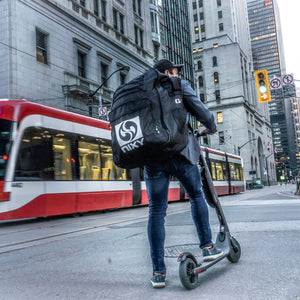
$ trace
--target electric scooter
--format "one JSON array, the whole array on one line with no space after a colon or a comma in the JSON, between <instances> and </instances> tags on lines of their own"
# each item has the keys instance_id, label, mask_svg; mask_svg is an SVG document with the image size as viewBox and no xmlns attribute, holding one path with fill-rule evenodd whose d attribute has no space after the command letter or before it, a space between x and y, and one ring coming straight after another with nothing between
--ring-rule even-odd
<instances>
[{"instance_id":1,"label":"electric scooter","mask_svg":"<svg viewBox=\"0 0 300 300\"><path fill-rule=\"evenodd\" d=\"M220 228L216 240L215 246L223 251L223 255L215 260L208 262L198 262L195 255L191 252L183 252L178 256L180 280L186 289L195 289L198 285L198 275L225 258L227 258L230 262L235 263L239 261L241 254L241 248L238 242L230 233L220 202L216 193L210 173L203 152L201 151L199 160L201 168L202 185L206 200L209 206L215 209L220 224Z\"/></svg>"}]
</instances>

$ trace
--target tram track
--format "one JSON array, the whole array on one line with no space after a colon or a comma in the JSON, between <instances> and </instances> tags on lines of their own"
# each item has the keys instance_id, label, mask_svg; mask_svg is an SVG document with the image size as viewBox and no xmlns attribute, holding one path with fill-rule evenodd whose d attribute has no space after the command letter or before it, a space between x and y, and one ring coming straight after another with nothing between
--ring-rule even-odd
<instances>
[{"instance_id":1,"label":"tram track","mask_svg":"<svg viewBox=\"0 0 300 300\"><path fill-rule=\"evenodd\" d=\"M31 247L80 235L102 231L110 228L114 226L127 226L137 222L146 221L148 217L148 208L143 207L138 209L138 214L135 209L114 211L108 214L104 214L89 216L83 216L74 220L67 219L65 218L57 220L57 219L38 222L35 221L30 223L23 222L22 224L9 225L1 229L0 254L24 249L25 248ZM178 205L173 206L170 210L169 214L179 213L189 210L189 207L183 203L178 203ZM25 229L22 225L25 225Z\"/></svg>"},{"instance_id":2,"label":"tram track","mask_svg":"<svg viewBox=\"0 0 300 300\"><path fill-rule=\"evenodd\" d=\"M69 216L48 218L40 220L38 219L5 223L0 224L0 254L35 246L80 235L106 230L114 226L126 226L143 221L146 221L148 217L148 208L145 206L135 208L125 209L121 209L98 214L94 212L90 214L88 213L80 217L71 219ZM289 205L297 203L300 203L300 198L284 191L280 190L277 194L280 199L269 200L267 199L251 199L250 193L237 195L233 198L228 196L220 199L223 206L237 206L281 204ZM168 209L168 215L184 212L190 210L190 203L187 201L183 202L170 203ZM267 190L260 192L267 192Z\"/></svg>"}]
</instances>

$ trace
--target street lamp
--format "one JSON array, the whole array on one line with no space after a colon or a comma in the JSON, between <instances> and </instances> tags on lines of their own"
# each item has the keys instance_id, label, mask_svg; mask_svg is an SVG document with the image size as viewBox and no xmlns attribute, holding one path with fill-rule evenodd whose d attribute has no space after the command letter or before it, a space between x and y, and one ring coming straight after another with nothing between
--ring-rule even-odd
<instances>
[{"instance_id":1,"label":"street lamp","mask_svg":"<svg viewBox=\"0 0 300 300\"><path fill-rule=\"evenodd\" d=\"M252 139L249 140L241 146L238 146L238 154L240 157L240 152L241 148L242 148L247 144L252 141L257 140L256 138Z\"/></svg>"},{"instance_id":2,"label":"street lamp","mask_svg":"<svg viewBox=\"0 0 300 300\"><path fill-rule=\"evenodd\" d=\"M93 98L94 96L103 86L109 79L112 75L120 71L129 71L130 69L130 67L128 66L124 66L120 68L111 73L110 76L105 79L97 89L93 92L94 91L89 91L88 94L88 104L87 104L89 107L89 116L92 117L93 102Z\"/></svg>"}]
</instances>

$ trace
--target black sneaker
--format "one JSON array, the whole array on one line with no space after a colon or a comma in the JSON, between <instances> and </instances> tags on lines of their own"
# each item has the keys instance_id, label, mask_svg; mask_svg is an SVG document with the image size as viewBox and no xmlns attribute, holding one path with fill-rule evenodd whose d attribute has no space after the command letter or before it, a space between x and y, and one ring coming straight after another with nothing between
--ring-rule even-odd
<instances>
[{"instance_id":1,"label":"black sneaker","mask_svg":"<svg viewBox=\"0 0 300 300\"><path fill-rule=\"evenodd\" d=\"M203 261L207 262L208 261L212 261L223 255L223 251L222 250L217 248L213 246L209 250L208 248L204 248L202 249L203 257Z\"/></svg>"},{"instance_id":2,"label":"black sneaker","mask_svg":"<svg viewBox=\"0 0 300 300\"><path fill-rule=\"evenodd\" d=\"M152 278L151 279L152 286L155 288L164 288L166 284L166 274L164 273L154 273Z\"/></svg>"}]
</instances>

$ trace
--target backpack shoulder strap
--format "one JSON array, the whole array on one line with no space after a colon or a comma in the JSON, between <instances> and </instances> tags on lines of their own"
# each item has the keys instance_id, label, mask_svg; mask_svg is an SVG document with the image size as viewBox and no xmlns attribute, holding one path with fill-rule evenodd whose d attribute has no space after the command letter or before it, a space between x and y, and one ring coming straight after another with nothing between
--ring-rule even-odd
<instances>
[{"instance_id":1,"label":"backpack shoulder strap","mask_svg":"<svg viewBox=\"0 0 300 300\"><path fill-rule=\"evenodd\" d=\"M174 92L182 91L181 80L180 78L176 77L170 77L170 81L171 81Z\"/></svg>"},{"instance_id":2,"label":"backpack shoulder strap","mask_svg":"<svg viewBox=\"0 0 300 300\"><path fill-rule=\"evenodd\" d=\"M143 88L146 92L147 89L149 89L151 90L154 86L156 82L159 78L159 73L156 69L152 68L148 70L144 73L144 81Z\"/></svg>"}]
</instances>

